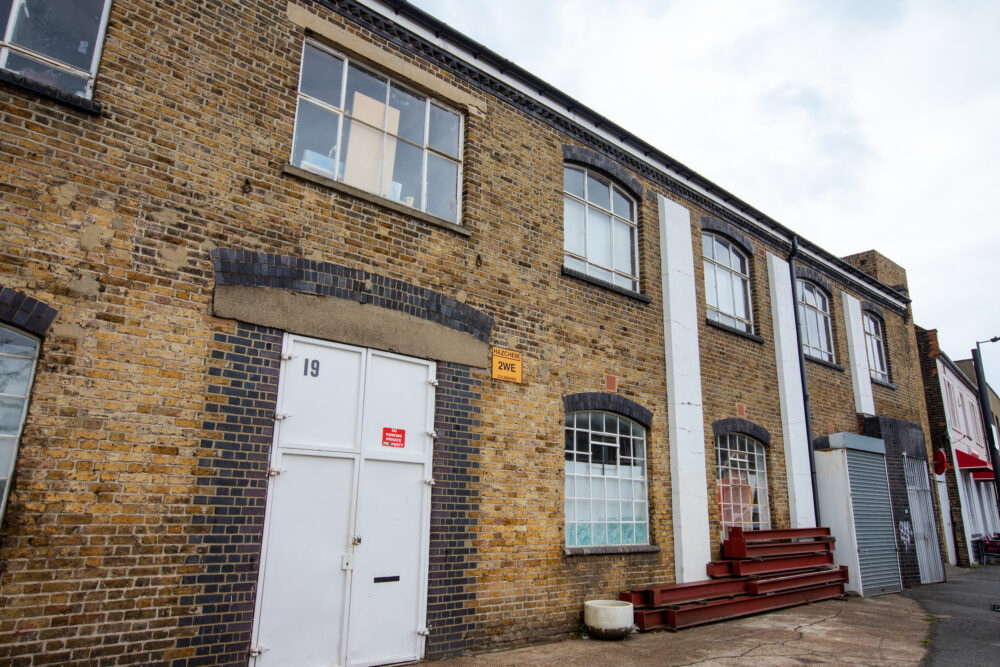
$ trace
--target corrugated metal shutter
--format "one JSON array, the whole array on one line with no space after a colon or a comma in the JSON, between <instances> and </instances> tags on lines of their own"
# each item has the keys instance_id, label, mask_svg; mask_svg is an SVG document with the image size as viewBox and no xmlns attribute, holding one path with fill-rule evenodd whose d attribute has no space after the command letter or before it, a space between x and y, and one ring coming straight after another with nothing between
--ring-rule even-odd
<instances>
[{"instance_id":1,"label":"corrugated metal shutter","mask_svg":"<svg viewBox=\"0 0 1000 667\"><path fill-rule=\"evenodd\" d=\"M884 456L870 452L847 449L848 471L860 563L862 595L868 596L901 591L901 582Z\"/></svg>"}]
</instances>

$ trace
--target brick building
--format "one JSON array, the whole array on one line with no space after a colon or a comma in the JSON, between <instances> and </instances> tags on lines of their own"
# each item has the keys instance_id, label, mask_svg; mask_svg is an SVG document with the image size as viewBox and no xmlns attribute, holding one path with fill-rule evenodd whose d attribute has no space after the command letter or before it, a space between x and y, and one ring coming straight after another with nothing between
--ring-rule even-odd
<instances>
[{"instance_id":1,"label":"brick building","mask_svg":"<svg viewBox=\"0 0 1000 667\"><path fill-rule=\"evenodd\" d=\"M874 251L839 260L613 123L406 3L344 0L260 0L236 10L225 3L95 0L59 13L47 2L2 3L0 213L0 364L13 381L0 388L0 441L10 460L0 545L0 657L15 664L239 664L292 664L310 659L361 664L440 656L565 635L579 622L583 600L648 583L702 579L726 525L796 527L814 523L809 438L891 423L923 445L927 427L903 270ZM493 365L520 360L520 377L496 378Z\"/></svg>"},{"instance_id":2,"label":"brick building","mask_svg":"<svg viewBox=\"0 0 1000 667\"><path fill-rule=\"evenodd\" d=\"M964 566L982 562L982 556L978 552L977 543L985 535L994 535L1000 532L1000 520L997 513L996 485L984 430L977 385L964 370L974 374L970 360L962 367L939 348L937 331L916 327L920 359L934 449L943 453L948 468L936 477L941 513L941 524L945 539L947 562Z\"/></svg>"}]
</instances>

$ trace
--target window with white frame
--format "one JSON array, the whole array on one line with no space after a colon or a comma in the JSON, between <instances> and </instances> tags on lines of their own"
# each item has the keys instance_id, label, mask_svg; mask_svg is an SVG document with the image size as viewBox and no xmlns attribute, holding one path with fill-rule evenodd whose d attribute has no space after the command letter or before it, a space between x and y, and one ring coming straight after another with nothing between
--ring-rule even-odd
<instances>
[{"instance_id":1,"label":"window with white frame","mask_svg":"<svg viewBox=\"0 0 1000 667\"><path fill-rule=\"evenodd\" d=\"M7 327L0 325L0 522L2 520L17 454L19 440L27 409L28 398L33 380L39 346L36 340Z\"/></svg>"},{"instance_id":2,"label":"window with white frame","mask_svg":"<svg viewBox=\"0 0 1000 667\"><path fill-rule=\"evenodd\" d=\"M646 469L646 432L644 427L620 415L598 411L582 411L567 414L565 424L566 491L565 496L566 542L568 547L583 546L649 544Z\"/></svg>"},{"instance_id":3,"label":"window with white frame","mask_svg":"<svg viewBox=\"0 0 1000 667\"><path fill-rule=\"evenodd\" d=\"M881 320L871 313L865 312L863 316L863 322L869 370L872 378L885 383L889 382L888 366L884 336L884 328Z\"/></svg>"},{"instance_id":4,"label":"window with white frame","mask_svg":"<svg viewBox=\"0 0 1000 667\"><path fill-rule=\"evenodd\" d=\"M797 293L797 303L803 350L806 355L831 363L835 361L832 335L830 311L830 300L821 288L814 283L800 279L796 281Z\"/></svg>"},{"instance_id":5,"label":"window with white frame","mask_svg":"<svg viewBox=\"0 0 1000 667\"><path fill-rule=\"evenodd\" d=\"M729 527L737 526L747 530L770 529L770 524L765 445L740 433L720 434L716 440L717 472L717 489L722 535L725 536Z\"/></svg>"},{"instance_id":6,"label":"window with white frame","mask_svg":"<svg viewBox=\"0 0 1000 667\"><path fill-rule=\"evenodd\" d=\"M566 267L611 284L633 291L638 291L636 204L624 191L602 175L582 167L566 165L564 170L564 262Z\"/></svg>"},{"instance_id":7,"label":"window with white frame","mask_svg":"<svg viewBox=\"0 0 1000 667\"><path fill-rule=\"evenodd\" d=\"M0 68L67 94L87 99L91 98L110 7L111 0L0 0Z\"/></svg>"},{"instance_id":8,"label":"window with white frame","mask_svg":"<svg viewBox=\"0 0 1000 667\"><path fill-rule=\"evenodd\" d=\"M461 176L462 116L439 103L314 42L307 41L303 49L291 163L296 166L452 222L459 222L459 199Z\"/></svg>"},{"instance_id":9,"label":"window with white frame","mask_svg":"<svg viewBox=\"0 0 1000 667\"><path fill-rule=\"evenodd\" d=\"M707 232L702 234L702 239L707 315L709 319L746 332L752 332L753 326L750 292L749 265L747 256L731 242L723 237Z\"/></svg>"}]
</instances>

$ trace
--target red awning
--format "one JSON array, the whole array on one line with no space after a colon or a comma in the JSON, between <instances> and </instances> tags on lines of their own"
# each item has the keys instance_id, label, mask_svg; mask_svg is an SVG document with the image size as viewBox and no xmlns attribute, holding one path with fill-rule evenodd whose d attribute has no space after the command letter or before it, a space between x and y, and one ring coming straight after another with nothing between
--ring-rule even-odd
<instances>
[{"instance_id":1,"label":"red awning","mask_svg":"<svg viewBox=\"0 0 1000 667\"><path fill-rule=\"evenodd\" d=\"M957 449L954 450L959 468L966 471L981 472L992 472L992 466L986 461L977 457Z\"/></svg>"},{"instance_id":2,"label":"red awning","mask_svg":"<svg viewBox=\"0 0 1000 667\"><path fill-rule=\"evenodd\" d=\"M995 478L992 471L988 472L983 471L979 472L973 472L972 475L973 479L977 481L990 481L995 482Z\"/></svg>"}]
</instances>

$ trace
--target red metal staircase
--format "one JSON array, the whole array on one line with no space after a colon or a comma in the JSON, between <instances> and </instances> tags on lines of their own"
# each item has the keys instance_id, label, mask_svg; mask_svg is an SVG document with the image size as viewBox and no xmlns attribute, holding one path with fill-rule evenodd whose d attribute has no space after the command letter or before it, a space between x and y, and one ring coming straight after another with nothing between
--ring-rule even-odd
<instances>
[{"instance_id":1,"label":"red metal staircase","mask_svg":"<svg viewBox=\"0 0 1000 667\"><path fill-rule=\"evenodd\" d=\"M723 560L708 562L707 573L711 579L681 584L651 586L621 593L619 599L633 603L636 623L641 631L664 628L674 630L842 596L847 578L847 568L833 566L834 539L828 528L752 531L731 527L723 544Z\"/></svg>"}]
</instances>

